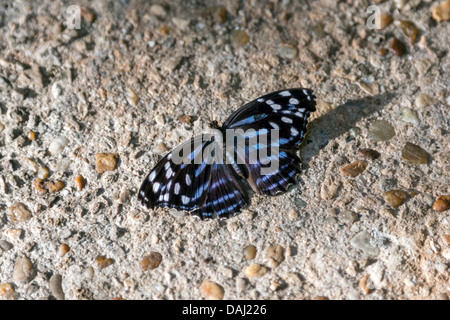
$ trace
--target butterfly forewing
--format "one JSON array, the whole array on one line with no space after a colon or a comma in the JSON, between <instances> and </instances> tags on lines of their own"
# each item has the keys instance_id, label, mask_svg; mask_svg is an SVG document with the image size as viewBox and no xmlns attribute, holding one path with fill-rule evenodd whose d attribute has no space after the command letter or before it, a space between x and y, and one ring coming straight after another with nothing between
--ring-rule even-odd
<instances>
[{"instance_id":1,"label":"butterfly forewing","mask_svg":"<svg viewBox=\"0 0 450 320\"><path fill-rule=\"evenodd\" d=\"M225 123L224 127L245 132L240 137L245 137L245 149L235 144L235 158L241 161L236 167L247 174L247 180L253 190L259 194L272 195L287 191L289 185L295 184L295 176L301 172L300 160L295 153L296 146L301 143L306 132L307 120L311 112L315 112L315 97L310 89L288 89L269 94L250 102L231 115ZM256 132L257 140L254 139L252 131ZM271 166L273 170L266 170Z\"/></svg>"},{"instance_id":2,"label":"butterfly forewing","mask_svg":"<svg viewBox=\"0 0 450 320\"><path fill-rule=\"evenodd\" d=\"M307 120L310 113L315 111L315 97L310 89L289 89L276 92L266 95L248 103L239 109L228 118L222 127L229 129L240 129L245 131L252 130L260 130L265 129L269 131L278 130L280 148L285 149L293 149L301 142L306 131Z\"/></svg>"}]
</instances>

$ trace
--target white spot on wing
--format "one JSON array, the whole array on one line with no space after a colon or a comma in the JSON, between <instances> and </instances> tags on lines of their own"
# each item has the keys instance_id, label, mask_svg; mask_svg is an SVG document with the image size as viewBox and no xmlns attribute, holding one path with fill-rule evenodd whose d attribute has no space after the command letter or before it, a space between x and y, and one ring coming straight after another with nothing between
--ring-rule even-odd
<instances>
[{"instance_id":1,"label":"white spot on wing","mask_svg":"<svg viewBox=\"0 0 450 320\"><path fill-rule=\"evenodd\" d=\"M279 110L283 107L281 105L277 104L272 104L271 107L273 110Z\"/></svg>"},{"instance_id":2,"label":"white spot on wing","mask_svg":"<svg viewBox=\"0 0 450 320\"><path fill-rule=\"evenodd\" d=\"M291 135L293 136L297 136L299 133L299 131L293 127L291 127Z\"/></svg>"},{"instance_id":3,"label":"white spot on wing","mask_svg":"<svg viewBox=\"0 0 450 320\"><path fill-rule=\"evenodd\" d=\"M299 100L295 98L291 98L289 101L289 103L295 105L299 104Z\"/></svg>"},{"instance_id":4,"label":"white spot on wing","mask_svg":"<svg viewBox=\"0 0 450 320\"><path fill-rule=\"evenodd\" d=\"M170 168L166 171L166 175L165 175L167 179L171 177L173 173L172 169Z\"/></svg>"},{"instance_id":5,"label":"white spot on wing","mask_svg":"<svg viewBox=\"0 0 450 320\"><path fill-rule=\"evenodd\" d=\"M189 175L187 174L186 173L185 179L187 186L190 186L191 184L191 179Z\"/></svg>"},{"instance_id":6,"label":"white spot on wing","mask_svg":"<svg viewBox=\"0 0 450 320\"><path fill-rule=\"evenodd\" d=\"M181 195L181 200L184 205L188 204L190 200L189 197L183 195L182 197Z\"/></svg>"},{"instance_id":7,"label":"white spot on wing","mask_svg":"<svg viewBox=\"0 0 450 320\"><path fill-rule=\"evenodd\" d=\"M164 196L164 201L167 202L169 201L170 194L168 193L167 192Z\"/></svg>"},{"instance_id":8,"label":"white spot on wing","mask_svg":"<svg viewBox=\"0 0 450 320\"><path fill-rule=\"evenodd\" d=\"M153 191L155 194L158 190L160 185L161 184L157 182L153 184Z\"/></svg>"},{"instance_id":9,"label":"white spot on wing","mask_svg":"<svg viewBox=\"0 0 450 320\"><path fill-rule=\"evenodd\" d=\"M269 106L270 105L275 103L271 100L267 100L266 102Z\"/></svg>"},{"instance_id":10,"label":"white spot on wing","mask_svg":"<svg viewBox=\"0 0 450 320\"><path fill-rule=\"evenodd\" d=\"M180 184L177 182L174 187L174 192L177 196L179 194L180 190Z\"/></svg>"},{"instance_id":11,"label":"white spot on wing","mask_svg":"<svg viewBox=\"0 0 450 320\"><path fill-rule=\"evenodd\" d=\"M154 171L150 174L149 179L149 181L153 181L155 179L156 175L156 171Z\"/></svg>"},{"instance_id":12,"label":"white spot on wing","mask_svg":"<svg viewBox=\"0 0 450 320\"><path fill-rule=\"evenodd\" d=\"M281 120L286 123L293 123L293 120L289 118L285 117L282 117Z\"/></svg>"},{"instance_id":13,"label":"white spot on wing","mask_svg":"<svg viewBox=\"0 0 450 320\"><path fill-rule=\"evenodd\" d=\"M258 102L264 102L264 99L262 98L257 99Z\"/></svg>"},{"instance_id":14,"label":"white spot on wing","mask_svg":"<svg viewBox=\"0 0 450 320\"><path fill-rule=\"evenodd\" d=\"M284 97L291 96L291 93L288 91L283 91L279 93L281 96L286 96Z\"/></svg>"}]
</instances>

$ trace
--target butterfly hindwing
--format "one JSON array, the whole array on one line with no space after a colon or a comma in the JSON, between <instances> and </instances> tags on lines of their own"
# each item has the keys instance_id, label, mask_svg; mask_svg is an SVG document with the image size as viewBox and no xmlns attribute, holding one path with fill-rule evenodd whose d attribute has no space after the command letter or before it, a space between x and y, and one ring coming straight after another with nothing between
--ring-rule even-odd
<instances>
[{"instance_id":1,"label":"butterfly hindwing","mask_svg":"<svg viewBox=\"0 0 450 320\"><path fill-rule=\"evenodd\" d=\"M259 194L273 196L279 193L286 192L289 186L296 183L296 177L301 171L300 164L300 160L295 153L283 150L280 150L278 160L270 159L272 161L276 161L276 170L267 170L270 172L262 175L262 170L268 166L263 165L261 160L256 163L245 165L249 173L247 180L254 191Z\"/></svg>"},{"instance_id":2,"label":"butterfly hindwing","mask_svg":"<svg viewBox=\"0 0 450 320\"><path fill-rule=\"evenodd\" d=\"M193 211L192 214L199 215L203 218L211 218L215 216L222 217L227 217L237 212L248 203L247 196L240 183L234 175L228 165L214 163L211 172L211 178L210 185L205 205Z\"/></svg>"},{"instance_id":3,"label":"butterfly hindwing","mask_svg":"<svg viewBox=\"0 0 450 320\"><path fill-rule=\"evenodd\" d=\"M141 186L138 197L142 204L150 208L156 207L166 207L175 208L181 210L192 210L204 204L209 186L212 163L211 158L207 155L203 160L203 153L206 148L211 145L214 141L211 137L204 135L193 138L179 146L160 160L148 175ZM181 150L190 150L184 156ZM181 155L182 161L176 158L176 155Z\"/></svg>"}]
</instances>

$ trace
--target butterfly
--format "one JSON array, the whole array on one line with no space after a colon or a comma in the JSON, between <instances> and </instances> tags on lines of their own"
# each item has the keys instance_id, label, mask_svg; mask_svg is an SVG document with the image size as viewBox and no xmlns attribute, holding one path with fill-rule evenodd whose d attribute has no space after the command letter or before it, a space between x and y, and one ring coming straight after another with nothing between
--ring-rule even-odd
<instances>
[{"instance_id":1,"label":"butterfly","mask_svg":"<svg viewBox=\"0 0 450 320\"><path fill-rule=\"evenodd\" d=\"M193 215L203 218L224 218L234 215L250 202L246 190L246 182L256 194L272 196L287 191L289 186L296 183L296 177L301 171L301 160L296 154L298 145L302 142L310 113L316 110L316 99L311 89L295 88L270 93L248 103L237 110L220 126L214 120L211 124L214 134L203 134L181 144L162 158L149 173L141 185L137 198L146 208L166 207L189 211Z\"/></svg>"}]
</instances>

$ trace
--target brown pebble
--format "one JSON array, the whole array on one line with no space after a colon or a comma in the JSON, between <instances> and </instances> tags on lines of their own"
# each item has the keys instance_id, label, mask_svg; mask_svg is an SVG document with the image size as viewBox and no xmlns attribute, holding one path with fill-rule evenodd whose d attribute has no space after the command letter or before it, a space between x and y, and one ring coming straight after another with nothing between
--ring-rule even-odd
<instances>
[{"instance_id":1,"label":"brown pebble","mask_svg":"<svg viewBox=\"0 0 450 320\"><path fill-rule=\"evenodd\" d=\"M107 171L112 171L116 169L118 160L118 154L114 153L97 153L96 156L96 162L97 172L99 173L103 173Z\"/></svg>"},{"instance_id":2,"label":"brown pebble","mask_svg":"<svg viewBox=\"0 0 450 320\"><path fill-rule=\"evenodd\" d=\"M215 282L211 281L205 281L203 282L202 282L199 288L200 294L204 299L209 300L222 300L224 296L224 288Z\"/></svg>"},{"instance_id":3,"label":"brown pebble","mask_svg":"<svg viewBox=\"0 0 450 320\"><path fill-rule=\"evenodd\" d=\"M74 180L76 188L78 191L82 191L82 190L85 186L86 185L86 181L84 177L80 174Z\"/></svg>"},{"instance_id":4,"label":"brown pebble","mask_svg":"<svg viewBox=\"0 0 450 320\"><path fill-rule=\"evenodd\" d=\"M146 271L148 270L152 270L158 267L160 264L162 260L162 256L160 253L156 252L151 252L148 256L144 257L142 261L141 262L141 266L142 270Z\"/></svg>"},{"instance_id":5,"label":"brown pebble","mask_svg":"<svg viewBox=\"0 0 450 320\"><path fill-rule=\"evenodd\" d=\"M360 286L359 287L365 295L369 294L371 291L369 287L367 286L367 282L369 278L370 275L368 274L364 276L360 279L358 286Z\"/></svg>"},{"instance_id":6,"label":"brown pebble","mask_svg":"<svg viewBox=\"0 0 450 320\"><path fill-rule=\"evenodd\" d=\"M189 124L193 123L194 120L192 116L188 115L184 115L178 118L178 120L179 122Z\"/></svg>"},{"instance_id":7,"label":"brown pebble","mask_svg":"<svg viewBox=\"0 0 450 320\"><path fill-rule=\"evenodd\" d=\"M243 46L249 42L249 37L246 31L242 30L234 30L231 32L230 39L230 40L234 45L239 46Z\"/></svg>"},{"instance_id":8,"label":"brown pebble","mask_svg":"<svg viewBox=\"0 0 450 320\"><path fill-rule=\"evenodd\" d=\"M422 149L422 148L409 142L405 144L405 145L401 152L402 158L405 162L411 164L415 165L420 164L427 164L429 160L426 151Z\"/></svg>"},{"instance_id":9,"label":"brown pebble","mask_svg":"<svg viewBox=\"0 0 450 320\"><path fill-rule=\"evenodd\" d=\"M283 284L278 281L272 281L271 286L270 284L270 288L272 291L276 291L282 288L283 286Z\"/></svg>"},{"instance_id":10,"label":"brown pebble","mask_svg":"<svg viewBox=\"0 0 450 320\"><path fill-rule=\"evenodd\" d=\"M404 34L408 37L411 44L415 44L417 42L418 34L419 36L419 31L415 25L411 21L403 20L398 20L397 24L400 25L401 28Z\"/></svg>"},{"instance_id":11,"label":"brown pebble","mask_svg":"<svg viewBox=\"0 0 450 320\"><path fill-rule=\"evenodd\" d=\"M54 193L59 191L63 189L65 187L65 183L61 181L57 180L55 183L51 182L50 181L47 185L48 190L50 193Z\"/></svg>"},{"instance_id":12,"label":"brown pebble","mask_svg":"<svg viewBox=\"0 0 450 320\"><path fill-rule=\"evenodd\" d=\"M44 179L36 179L33 183L33 187L38 194L42 194L42 195L47 193L49 191L45 188L44 183Z\"/></svg>"},{"instance_id":13,"label":"brown pebble","mask_svg":"<svg viewBox=\"0 0 450 320\"><path fill-rule=\"evenodd\" d=\"M96 17L95 13L94 12L91 8L86 7L82 7L81 10L81 14L82 16L87 22L92 23L95 21Z\"/></svg>"},{"instance_id":14,"label":"brown pebble","mask_svg":"<svg viewBox=\"0 0 450 320\"><path fill-rule=\"evenodd\" d=\"M53 193L55 193L61 190L65 187L65 183L61 181L57 180L56 182L46 181L43 179L36 179L33 183L33 187L37 193L42 195L48 193L48 192Z\"/></svg>"},{"instance_id":15,"label":"brown pebble","mask_svg":"<svg viewBox=\"0 0 450 320\"><path fill-rule=\"evenodd\" d=\"M223 6L218 6L213 9L213 16L215 21L219 23L222 23L226 21L228 16L226 8Z\"/></svg>"},{"instance_id":16,"label":"brown pebble","mask_svg":"<svg viewBox=\"0 0 450 320\"><path fill-rule=\"evenodd\" d=\"M266 267L256 263L251 265L246 269L246 273L245 271L247 277L253 277L258 278L264 276L267 272L268 271Z\"/></svg>"},{"instance_id":17,"label":"brown pebble","mask_svg":"<svg viewBox=\"0 0 450 320\"><path fill-rule=\"evenodd\" d=\"M387 27L392 23L393 19L391 15L386 13L381 13L380 16L380 27L381 29L385 29Z\"/></svg>"},{"instance_id":18,"label":"brown pebble","mask_svg":"<svg viewBox=\"0 0 450 320\"><path fill-rule=\"evenodd\" d=\"M34 131L30 131L28 134L28 138L31 142L32 141L36 140L36 133Z\"/></svg>"},{"instance_id":19,"label":"brown pebble","mask_svg":"<svg viewBox=\"0 0 450 320\"><path fill-rule=\"evenodd\" d=\"M27 221L31 219L32 215L31 211L22 203L18 202L8 208L8 220L14 223L19 223Z\"/></svg>"},{"instance_id":20,"label":"brown pebble","mask_svg":"<svg viewBox=\"0 0 450 320\"><path fill-rule=\"evenodd\" d=\"M290 220L294 220L298 219L299 215L299 213L295 210L291 210L287 213L287 217L288 216Z\"/></svg>"},{"instance_id":21,"label":"brown pebble","mask_svg":"<svg viewBox=\"0 0 450 320\"><path fill-rule=\"evenodd\" d=\"M361 149L359 150L359 154L363 157L370 160L374 160L380 157L380 153L372 149L368 149L368 148L366 149Z\"/></svg>"},{"instance_id":22,"label":"brown pebble","mask_svg":"<svg viewBox=\"0 0 450 320\"><path fill-rule=\"evenodd\" d=\"M20 239L22 237L23 231L22 229L17 229L9 228L11 229L6 229L3 233L3 235L7 236L9 239L16 240Z\"/></svg>"},{"instance_id":23,"label":"brown pebble","mask_svg":"<svg viewBox=\"0 0 450 320\"><path fill-rule=\"evenodd\" d=\"M284 251L283 247L279 245L274 245L276 246L269 246L266 250L265 254L265 258L268 262L269 266L273 268L277 267L284 259Z\"/></svg>"},{"instance_id":24,"label":"brown pebble","mask_svg":"<svg viewBox=\"0 0 450 320\"><path fill-rule=\"evenodd\" d=\"M432 18L438 22L450 20L450 0L448 0L442 2L438 5L432 8Z\"/></svg>"},{"instance_id":25,"label":"brown pebble","mask_svg":"<svg viewBox=\"0 0 450 320\"><path fill-rule=\"evenodd\" d=\"M450 206L450 195L442 195L440 196L439 196L433 206L433 210L440 212L446 211L449 210Z\"/></svg>"},{"instance_id":26,"label":"brown pebble","mask_svg":"<svg viewBox=\"0 0 450 320\"><path fill-rule=\"evenodd\" d=\"M246 260L253 260L255 257L257 252L257 248L254 245L250 245L246 247L243 252Z\"/></svg>"},{"instance_id":27,"label":"brown pebble","mask_svg":"<svg viewBox=\"0 0 450 320\"><path fill-rule=\"evenodd\" d=\"M99 268L99 269L103 269L113 264L114 262L114 260L105 256L97 256L95 260L96 261Z\"/></svg>"},{"instance_id":28,"label":"brown pebble","mask_svg":"<svg viewBox=\"0 0 450 320\"><path fill-rule=\"evenodd\" d=\"M329 298L324 296L316 296L311 299L313 300L329 300Z\"/></svg>"},{"instance_id":29,"label":"brown pebble","mask_svg":"<svg viewBox=\"0 0 450 320\"><path fill-rule=\"evenodd\" d=\"M18 295L13 286L9 283L4 283L0 284L0 300L16 300L18 299Z\"/></svg>"},{"instance_id":30,"label":"brown pebble","mask_svg":"<svg viewBox=\"0 0 450 320\"><path fill-rule=\"evenodd\" d=\"M388 50L385 48L380 48L378 52L380 56L386 56L388 54Z\"/></svg>"},{"instance_id":31,"label":"brown pebble","mask_svg":"<svg viewBox=\"0 0 450 320\"><path fill-rule=\"evenodd\" d=\"M126 93L127 100L131 105L135 106L139 103L140 99L140 98L135 92L132 88L127 88Z\"/></svg>"},{"instance_id":32,"label":"brown pebble","mask_svg":"<svg viewBox=\"0 0 450 320\"><path fill-rule=\"evenodd\" d=\"M384 193L383 196L384 199L390 206L395 208L400 206L400 205L404 203L408 196L406 192L401 190L391 190Z\"/></svg>"},{"instance_id":33,"label":"brown pebble","mask_svg":"<svg viewBox=\"0 0 450 320\"><path fill-rule=\"evenodd\" d=\"M402 42L398 39L394 37L394 39L392 40L390 48L393 54L397 56L401 56L405 54L406 51L406 47L403 42Z\"/></svg>"},{"instance_id":34,"label":"brown pebble","mask_svg":"<svg viewBox=\"0 0 450 320\"><path fill-rule=\"evenodd\" d=\"M450 234L446 234L445 236L444 234L444 240L446 244L450 246Z\"/></svg>"},{"instance_id":35,"label":"brown pebble","mask_svg":"<svg viewBox=\"0 0 450 320\"><path fill-rule=\"evenodd\" d=\"M169 25L165 24L163 25L157 29L157 33L163 36L166 36L170 34L172 30L172 29Z\"/></svg>"},{"instance_id":36,"label":"brown pebble","mask_svg":"<svg viewBox=\"0 0 450 320\"><path fill-rule=\"evenodd\" d=\"M49 168L43 167L39 167L38 174L38 175L40 179L45 179L49 177L50 173L51 172L47 169Z\"/></svg>"},{"instance_id":37,"label":"brown pebble","mask_svg":"<svg viewBox=\"0 0 450 320\"><path fill-rule=\"evenodd\" d=\"M70 247L66 244L61 244L59 250L59 254L61 257L68 253L70 251Z\"/></svg>"},{"instance_id":38,"label":"brown pebble","mask_svg":"<svg viewBox=\"0 0 450 320\"><path fill-rule=\"evenodd\" d=\"M362 173L363 172L364 172L368 164L366 161L362 160L358 160L340 169L343 175L351 177L356 177Z\"/></svg>"}]
</instances>

